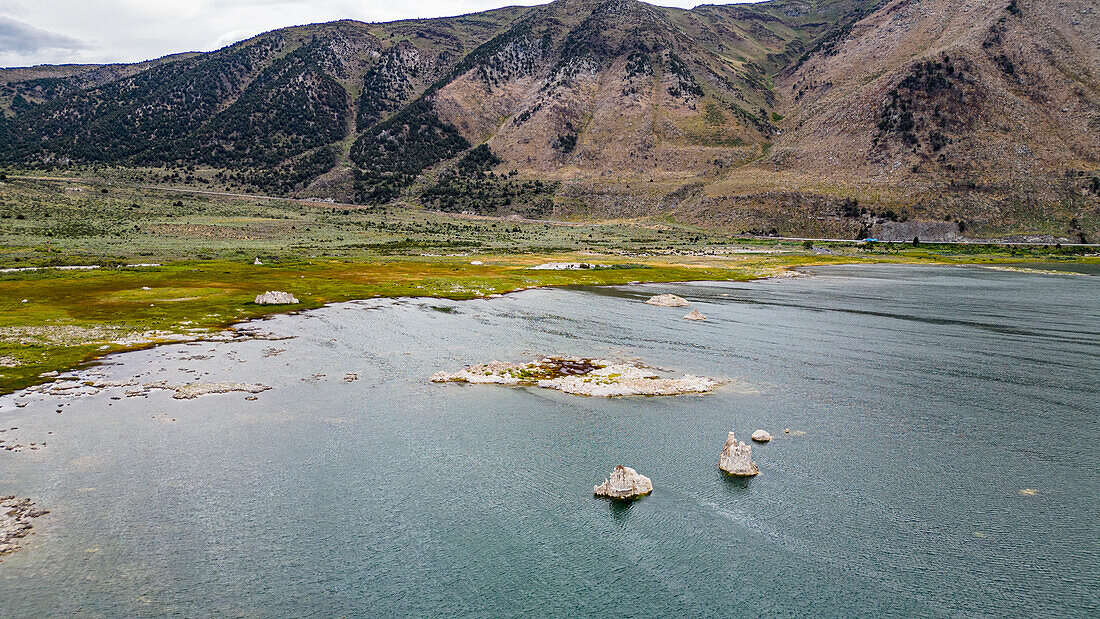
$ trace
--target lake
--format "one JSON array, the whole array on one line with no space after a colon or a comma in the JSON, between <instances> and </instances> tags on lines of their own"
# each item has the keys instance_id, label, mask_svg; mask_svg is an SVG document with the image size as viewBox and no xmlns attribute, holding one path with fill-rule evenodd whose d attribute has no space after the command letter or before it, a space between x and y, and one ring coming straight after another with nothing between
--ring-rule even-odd
<instances>
[{"instance_id":1,"label":"lake","mask_svg":"<svg viewBox=\"0 0 1100 619\"><path fill-rule=\"evenodd\" d=\"M851 266L808 269L809 277L741 283L698 283L534 290L482 301L399 299L346 303L254 324L284 339L192 343L123 354L81 374L115 379L261 382L272 390L175 400L167 390L126 398L123 387L80 398L17 394L0 398L0 426L24 441L47 441L40 451L0 454L0 493L30 496L51 514L38 519L25 549L0 562L0 615L400 615L691 616L896 615L1097 616L1100 599L1100 277L1037 275L965 267ZM712 395L617 399L585 398L542 389L429 383L431 373L495 359L521 362L547 354L598 356L724 380ZM761 474L747 481L730 480L716 469L727 431L746 440L755 429L768 429L776 439L752 449ZM654 494L626 506L590 494L617 463L631 466L654 481ZM684 296L691 308L660 308L642 302L658 292ZM693 308L709 317L697 323L680 318Z\"/></svg>"}]
</instances>

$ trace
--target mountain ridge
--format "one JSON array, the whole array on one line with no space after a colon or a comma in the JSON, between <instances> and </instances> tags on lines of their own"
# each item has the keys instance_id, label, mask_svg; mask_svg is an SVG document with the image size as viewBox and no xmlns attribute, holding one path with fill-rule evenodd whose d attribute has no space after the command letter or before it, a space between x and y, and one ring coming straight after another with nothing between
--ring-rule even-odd
<instances>
[{"instance_id":1,"label":"mountain ridge","mask_svg":"<svg viewBox=\"0 0 1100 619\"><path fill-rule=\"evenodd\" d=\"M0 69L0 163L11 165L116 165L147 168L210 168L193 175L225 187L382 204L397 201L441 210L570 217L667 216L731 230L844 236L1030 234L1088 238L1100 225L1098 173L1100 119L1093 11L1085 1L974 0L961 6L945 0L783 1L673 9L630 0L558 0L545 5L506 8L456 17L369 24L347 20L273 30L211 53L181 55L91 83L67 83L80 74L52 77L56 90L26 96L35 80Z\"/></svg>"}]
</instances>

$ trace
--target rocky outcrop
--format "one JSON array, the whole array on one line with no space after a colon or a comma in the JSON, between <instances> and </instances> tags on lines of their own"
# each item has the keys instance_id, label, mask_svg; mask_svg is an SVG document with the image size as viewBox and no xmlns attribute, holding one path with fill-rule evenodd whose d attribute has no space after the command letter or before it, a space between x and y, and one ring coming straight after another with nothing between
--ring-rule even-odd
<instances>
[{"instance_id":1,"label":"rocky outcrop","mask_svg":"<svg viewBox=\"0 0 1100 619\"><path fill-rule=\"evenodd\" d=\"M647 477L638 473L632 468L621 465L617 465L610 475L608 480L599 485L595 486L593 492L597 496L620 500L629 500L636 499L649 494L654 490L651 480Z\"/></svg>"},{"instance_id":2,"label":"rocky outcrop","mask_svg":"<svg viewBox=\"0 0 1100 619\"><path fill-rule=\"evenodd\" d=\"M539 381L538 386L558 390L568 394L603 397L638 396L661 396L708 392L718 385L718 381L710 378L687 375L677 378L663 378L650 369L627 364L614 364L595 370L583 376L567 376L554 379Z\"/></svg>"},{"instance_id":3,"label":"rocky outcrop","mask_svg":"<svg viewBox=\"0 0 1100 619\"><path fill-rule=\"evenodd\" d=\"M683 317L683 319L695 321L701 321L706 320L706 316L697 310L693 310L693 311Z\"/></svg>"},{"instance_id":4,"label":"rocky outcrop","mask_svg":"<svg viewBox=\"0 0 1100 619\"><path fill-rule=\"evenodd\" d=\"M0 557L14 552L20 549L19 541L30 533L33 527L30 521L50 512L43 510L39 510L29 498L20 499L9 495L0 497Z\"/></svg>"},{"instance_id":5,"label":"rocky outcrop","mask_svg":"<svg viewBox=\"0 0 1100 619\"><path fill-rule=\"evenodd\" d=\"M687 375L677 378L663 377L653 369L631 364L615 363L606 360L571 357L546 357L538 361L522 364L511 364L497 361L468 367L457 372L438 372L430 378L432 382L457 382L475 384L499 384L517 386L535 386L577 395L608 397L645 395L651 396L709 392L721 383L711 378Z\"/></svg>"},{"instance_id":6,"label":"rocky outcrop","mask_svg":"<svg viewBox=\"0 0 1100 619\"><path fill-rule=\"evenodd\" d=\"M254 298L257 305L275 305L298 304L299 302L291 293L276 291L268 291Z\"/></svg>"},{"instance_id":7,"label":"rocky outcrop","mask_svg":"<svg viewBox=\"0 0 1100 619\"><path fill-rule=\"evenodd\" d=\"M754 441L764 443L770 442L772 439L772 435L766 431L761 429L754 432L750 438Z\"/></svg>"},{"instance_id":8,"label":"rocky outcrop","mask_svg":"<svg viewBox=\"0 0 1100 619\"><path fill-rule=\"evenodd\" d=\"M689 302L681 297L671 294L664 294L654 296L649 299L645 303L652 305L663 307L681 307L689 305Z\"/></svg>"},{"instance_id":9,"label":"rocky outcrop","mask_svg":"<svg viewBox=\"0 0 1100 619\"><path fill-rule=\"evenodd\" d=\"M722 471L730 475L744 477L757 475L759 471L756 463L752 461L752 447L736 440L734 432L729 432L727 440L724 445L720 458L719 467Z\"/></svg>"}]
</instances>

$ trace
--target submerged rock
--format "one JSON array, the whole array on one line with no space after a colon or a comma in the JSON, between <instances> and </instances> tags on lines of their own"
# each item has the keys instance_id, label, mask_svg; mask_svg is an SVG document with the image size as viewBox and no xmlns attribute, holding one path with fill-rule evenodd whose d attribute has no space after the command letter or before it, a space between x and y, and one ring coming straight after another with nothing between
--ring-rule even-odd
<instances>
[{"instance_id":1,"label":"submerged rock","mask_svg":"<svg viewBox=\"0 0 1100 619\"><path fill-rule=\"evenodd\" d=\"M654 296L649 299L645 303L652 305L664 307L681 307L689 305L689 302L681 297L671 294L664 294Z\"/></svg>"},{"instance_id":2,"label":"submerged rock","mask_svg":"<svg viewBox=\"0 0 1100 619\"><path fill-rule=\"evenodd\" d=\"M180 385L166 385L162 388L174 391L173 399L192 399L211 394L223 394L233 392L241 392L253 394L259 393L270 389L268 385L230 382L219 382L217 383L191 383Z\"/></svg>"},{"instance_id":3,"label":"submerged rock","mask_svg":"<svg viewBox=\"0 0 1100 619\"><path fill-rule=\"evenodd\" d=\"M721 383L715 379L687 375L677 378L663 377L652 369L630 364L610 362L606 360L572 357L546 357L538 361L522 364L511 364L497 361L473 366L457 372L438 372L430 378L434 382L460 382L474 384L498 384L518 386L535 386L577 395L608 397L642 395L650 396L708 392Z\"/></svg>"},{"instance_id":4,"label":"submerged rock","mask_svg":"<svg viewBox=\"0 0 1100 619\"><path fill-rule=\"evenodd\" d=\"M268 291L255 297L255 303L259 305L271 305L296 304L300 302L291 293L278 291Z\"/></svg>"},{"instance_id":5,"label":"submerged rock","mask_svg":"<svg viewBox=\"0 0 1100 619\"><path fill-rule=\"evenodd\" d=\"M736 440L734 432L729 432L720 457L719 468L725 473L736 476L753 476L759 473L758 467L752 460L752 447Z\"/></svg>"},{"instance_id":6,"label":"submerged rock","mask_svg":"<svg viewBox=\"0 0 1100 619\"><path fill-rule=\"evenodd\" d=\"M693 310L693 311L683 317L683 319L697 321L701 321L706 320L706 316L697 310Z\"/></svg>"},{"instance_id":7,"label":"submerged rock","mask_svg":"<svg viewBox=\"0 0 1100 619\"><path fill-rule=\"evenodd\" d=\"M19 541L31 532L32 526L30 520L49 513L48 511L37 509L33 502L27 498L20 499L11 495L6 496L0 496L0 557L14 552L20 549Z\"/></svg>"},{"instance_id":8,"label":"submerged rock","mask_svg":"<svg viewBox=\"0 0 1100 619\"><path fill-rule=\"evenodd\" d=\"M751 437L753 441L764 443L770 442L772 439L772 435L764 430L761 429L754 432Z\"/></svg>"},{"instance_id":9,"label":"submerged rock","mask_svg":"<svg viewBox=\"0 0 1100 619\"><path fill-rule=\"evenodd\" d=\"M639 474L632 468L621 465L617 465L610 475L608 480L599 485L595 486L593 491L596 496L605 497L613 499L626 500L636 499L649 494L653 491L652 481L648 477Z\"/></svg>"},{"instance_id":10,"label":"submerged rock","mask_svg":"<svg viewBox=\"0 0 1100 619\"><path fill-rule=\"evenodd\" d=\"M255 394L272 389L269 386L257 383L256 384L229 382L206 383L198 382L175 385L164 381L155 381L157 382L146 383L135 389L126 391L125 396L130 397L139 397L148 396L152 390L166 390L174 392L173 399L192 399L211 394L222 394L234 392L240 392Z\"/></svg>"}]
</instances>

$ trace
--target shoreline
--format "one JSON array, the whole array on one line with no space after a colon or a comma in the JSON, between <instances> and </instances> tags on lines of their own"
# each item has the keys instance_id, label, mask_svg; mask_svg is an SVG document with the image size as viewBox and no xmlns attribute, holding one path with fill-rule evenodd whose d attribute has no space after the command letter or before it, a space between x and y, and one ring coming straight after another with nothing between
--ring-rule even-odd
<instances>
[{"instance_id":1,"label":"shoreline","mask_svg":"<svg viewBox=\"0 0 1100 619\"><path fill-rule=\"evenodd\" d=\"M537 270L528 265L549 259L541 255L524 256L519 264L514 257L479 256L484 260L469 260L470 256L415 260L394 258L366 263L323 263L296 282L292 275L308 272L299 265L247 266L269 276L282 274L279 280L267 280L271 285L294 283L298 288L324 286L323 279L336 280L324 266L340 265L356 276L358 267L394 277L385 268L432 265L436 270L407 280L376 283L330 295L318 294L302 295L302 302L294 305L259 306L246 300L253 290L203 306L201 298L151 299L165 301L201 301L191 312L218 309L219 313L207 313L205 322L185 320L146 326L166 327L126 330L117 326L124 323L100 322L58 324L52 317L22 325L0 312L0 396L53 381L62 374L95 366L110 355L193 341L216 341L231 335L237 326L275 314L292 314L342 302L380 298L448 299L457 301L501 296L534 288L792 279L809 275L803 268L836 265L864 265L905 264L979 267L994 271L1049 275L1084 275L1078 272L1026 268L1017 260L1003 260L1013 266L974 260L943 261L902 256L852 256L787 254L732 258L725 256L700 256L652 257L634 267L578 270ZM184 267L197 266L212 272L228 263L179 263L113 273L121 281L169 275L157 289L142 285L141 290L156 293L163 289L208 291L210 283L180 281ZM80 284L81 278L104 277L110 269L82 269L78 270L52 270L43 278L0 279L0 286L35 288L47 283ZM42 337L52 329L65 336L113 329L113 339L102 337L59 344ZM41 350L46 361L31 365L19 359L12 338L24 337L16 344ZM430 277L448 268L460 274L447 273L449 288ZM497 278L500 285L485 285L484 270ZM125 285L115 285L121 294L137 294ZM224 285L239 289L246 285L229 279ZM12 371L23 374L12 379L3 375ZM622 256L606 255L611 262L623 260ZM1072 264L1093 264L1090 260L1077 259ZM430 288L414 282L421 280L434 285ZM190 284L195 288L180 288L180 284ZM33 289L23 291L33 299Z\"/></svg>"},{"instance_id":2,"label":"shoreline","mask_svg":"<svg viewBox=\"0 0 1100 619\"><path fill-rule=\"evenodd\" d=\"M829 264L848 260L799 256L779 258L766 256L762 261L732 261L718 257L700 263L701 257L651 258L643 264L627 263L631 267L583 270L534 270L530 266L543 258L525 255L517 265L514 258L482 257L486 260L507 263L472 265L470 256L429 259L397 259L368 263L338 263L348 271L348 279L359 275L358 266L381 279L395 275L387 270L408 270L408 265L432 267L405 280L369 283L331 293L300 294L300 304L260 306L250 302L253 291L239 292L244 284L234 281L223 284L235 290L235 298L223 298L204 305L204 299L183 297L183 301L200 302L190 313L204 312L206 320L162 321L139 330L111 330L121 323L99 321L83 324L57 323L52 315L35 322L0 312L0 370L0 396L52 381L59 375L93 366L110 355L169 344L218 339L237 326L268 315L294 313L323 307L332 303L379 298L406 298L466 300L499 296L536 288L700 281L749 281L778 275L802 264ZM208 282L180 282L182 271L193 262L146 269L111 273L104 269L51 272L43 278L26 277L25 273L16 274L20 278L0 282L0 293L5 285L18 289L10 297L18 300L12 314L20 313L30 303L19 303L20 298L35 301L34 288L53 283L67 295L85 279L115 276L110 283L119 293L133 296L154 295L163 288L180 291L185 283L202 292L209 290ZM294 284L295 290L321 287L333 279L333 272L311 262L310 267L233 265L240 270L250 269L268 275L268 281L255 288L278 289L280 284ZM18 346L40 349L46 361L31 365L18 358ZM126 286L126 280L139 280L134 283L168 273L166 286ZM219 270L225 263L206 263L207 271ZM21 370L22 376L12 379L2 375ZM608 255L608 260L622 264L622 256ZM130 304L137 313L145 310L145 305ZM485 270L498 281L486 282ZM44 312L52 314L55 307L47 307ZM111 337L100 335L106 329Z\"/></svg>"}]
</instances>

